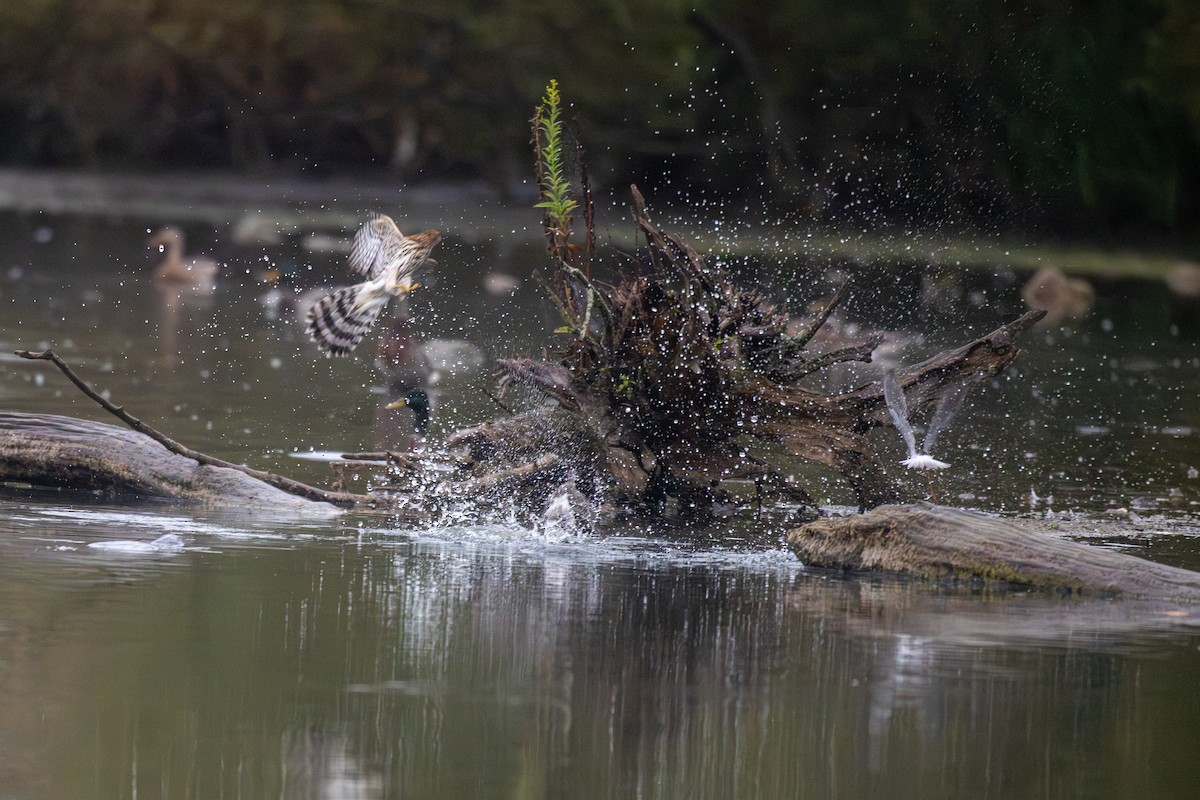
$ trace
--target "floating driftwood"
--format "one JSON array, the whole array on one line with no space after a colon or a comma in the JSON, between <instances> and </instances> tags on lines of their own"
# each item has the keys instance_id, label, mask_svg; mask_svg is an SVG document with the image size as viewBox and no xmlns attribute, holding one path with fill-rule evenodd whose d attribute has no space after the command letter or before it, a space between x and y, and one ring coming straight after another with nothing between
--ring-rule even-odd
<instances>
[{"instance_id":1,"label":"floating driftwood","mask_svg":"<svg viewBox=\"0 0 1200 800\"><path fill-rule=\"evenodd\" d=\"M1200 574L1049 534L1031 523L932 505L887 505L865 514L817 520L791 531L787 543L805 565L857 572L873 572L912 576L932 580L945 580L1200 604Z\"/></svg>"}]
</instances>

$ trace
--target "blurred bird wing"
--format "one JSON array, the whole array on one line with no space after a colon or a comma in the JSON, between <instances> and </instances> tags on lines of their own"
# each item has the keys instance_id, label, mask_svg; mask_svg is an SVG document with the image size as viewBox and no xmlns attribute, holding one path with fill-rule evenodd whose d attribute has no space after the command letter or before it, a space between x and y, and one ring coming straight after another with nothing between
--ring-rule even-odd
<instances>
[{"instance_id":1,"label":"blurred bird wing","mask_svg":"<svg viewBox=\"0 0 1200 800\"><path fill-rule=\"evenodd\" d=\"M882 385L885 401L894 424L904 441L909 458L917 456L915 436L908 418L908 411L906 399L903 390L899 385L894 372L888 369L883 376Z\"/></svg>"},{"instance_id":2,"label":"blurred bird wing","mask_svg":"<svg viewBox=\"0 0 1200 800\"><path fill-rule=\"evenodd\" d=\"M361 283L353 286L337 289L309 307L306 316L306 331L309 336L327 356L343 356L352 352L375 322L390 296L368 283Z\"/></svg>"},{"instance_id":3,"label":"blurred bird wing","mask_svg":"<svg viewBox=\"0 0 1200 800\"><path fill-rule=\"evenodd\" d=\"M960 408L968 393L969 387L965 384L957 384L941 397L936 406L928 427L923 444L922 451L927 454L933 449L939 436L948 426Z\"/></svg>"},{"instance_id":4,"label":"blurred bird wing","mask_svg":"<svg viewBox=\"0 0 1200 800\"><path fill-rule=\"evenodd\" d=\"M380 213L373 213L368 222L363 225L355 235L349 257L350 266L356 272L372 280L379 278L385 270L389 268L405 239L392 218Z\"/></svg>"}]
</instances>

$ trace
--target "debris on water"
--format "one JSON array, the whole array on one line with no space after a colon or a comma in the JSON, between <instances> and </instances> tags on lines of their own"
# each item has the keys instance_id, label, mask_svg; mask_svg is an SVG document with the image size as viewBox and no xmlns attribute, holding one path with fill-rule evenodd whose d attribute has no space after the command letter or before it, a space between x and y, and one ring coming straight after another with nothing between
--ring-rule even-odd
<instances>
[{"instance_id":1,"label":"debris on water","mask_svg":"<svg viewBox=\"0 0 1200 800\"><path fill-rule=\"evenodd\" d=\"M1193 435L1194 430L1191 426L1185 425L1168 425L1160 428L1159 431L1162 435L1181 438Z\"/></svg>"},{"instance_id":2,"label":"debris on water","mask_svg":"<svg viewBox=\"0 0 1200 800\"><path fill-rule=\"evenodd\" d=\"M149 542L137 540L113 540L88 543L88 548L110 552L115 552L137 554L175 554L183 551L185 543L182 537L177 534L170 533L161 536Z\"/></svg>"},{"instance_id":3,"label":"debris on water","mask_svg":"<svg viewBox=\"0 0 1200 800\"><path fill-rule=\"evenodd\" d=\"M505 297L514 294L520 287L521 283L519 279L507 273L499 272L492 272L485 275L482 282L485 291L490 295L497 297Z\"/></svg>"},{"instance_id":4,"label":"debris on water","mask_svg":"<svg viewBox=\"0 0 1200 800\"><path fill-rule=\"evenodd\" d=\"M1076 434L1083 436L1098 436L1107 435L1113 431L1110 427L1099 425L1078 425L1075 429Z\"/></svg>"},{"instance_id":5,"label":"debris on water","mask_svg":"<svg viewBox=\"0 0 1200 800\"><path fill-rule=\"evenodd\" d=\"M1126 520L1132 522L1137 522L1141 521L1141 517L1130 509L1125 507L1111 508L1105 511L1105 515L1112 518Z\"/></svg>"}]
</instances>

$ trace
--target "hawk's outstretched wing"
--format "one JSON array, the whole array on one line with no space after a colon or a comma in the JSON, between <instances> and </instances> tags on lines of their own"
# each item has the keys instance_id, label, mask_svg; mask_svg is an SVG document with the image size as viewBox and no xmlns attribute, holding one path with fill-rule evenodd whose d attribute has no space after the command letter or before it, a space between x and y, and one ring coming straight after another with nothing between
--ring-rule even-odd
<instances>
[{"instance_id":1,"label":"hawk's outstretched wing","mask_svg":"<svg viewBox=\"0 0 1200 800\"><path fill-rule=\"evenodd\" d=\"M371 214L369 221L363 225L355 235L349 258L349 264L354 271L372 280L377 279L382 273L395 259L398 252L402 249L405 239L392 218L381 213L376 212Z\"/></svg>"},{"instance_id":2,"label":"hawk's outstretched wing","mask_svg":"<svg viewBox=\"0 0 1200 800\"><path fill-rule=\"evenodd\" d=\"M350 354L373 325L392 297L405 295L417 287L412 278L416 270L427 261L431 250L440 240L440 232L432 229L406 237L400 232L392 218L375 212L356 234L349 259L351 267L367 278L364 282L332 292L310 308L307 317L306 332L326 355L337 356Z\"/></svg>"}]
</instances>

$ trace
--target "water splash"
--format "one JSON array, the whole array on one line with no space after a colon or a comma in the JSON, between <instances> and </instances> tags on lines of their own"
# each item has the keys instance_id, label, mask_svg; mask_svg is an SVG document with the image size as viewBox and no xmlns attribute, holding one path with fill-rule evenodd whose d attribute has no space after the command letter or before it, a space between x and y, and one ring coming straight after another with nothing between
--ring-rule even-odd
<instances>
[{"instance_id":1,"label":"water splash","mask_svg":"<svg viewBox=\"0 0 1200 800\"><path fill-rule=\"evenodd\" d=\"M893 370L884 372L882 383L885 401L894 424L905 444L908 457L900 463L911 469L945 469L949 467L948 463L936 459L929 455L941 433L946 429L960 408L966 394L966 385L956 386L938 400L920 449L917 448L915 434L908 419L907 401Z\"/></svg>"}]
</instances>

